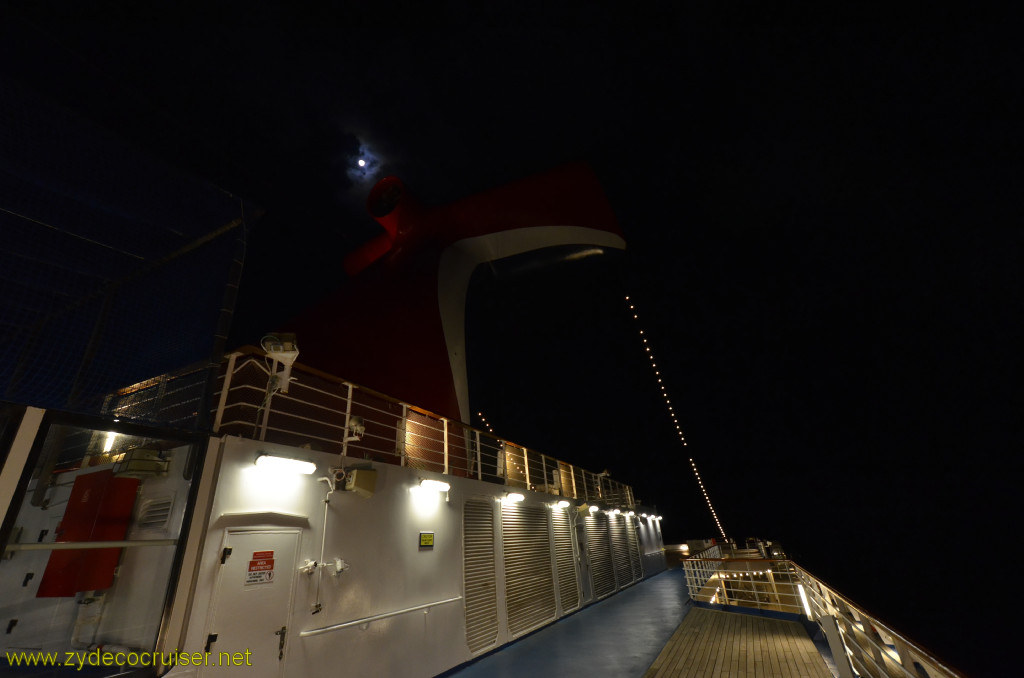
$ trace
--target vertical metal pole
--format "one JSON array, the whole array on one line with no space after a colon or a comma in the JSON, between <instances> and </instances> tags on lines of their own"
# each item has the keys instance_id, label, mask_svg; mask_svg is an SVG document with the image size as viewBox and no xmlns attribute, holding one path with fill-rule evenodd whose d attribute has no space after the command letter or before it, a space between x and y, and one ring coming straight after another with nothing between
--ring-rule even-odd
<instances>
[{"instance_id":1,"label":"vertical metal pole","mask_svg":"<svg viewBox=\"0 0 1024 678\"><path fill-rule=\"evenodd\" d=\"M448 420L446 419L442 419L443 425L443 441L444 463L444 467L443 471L446 476L449 472L449 450L448 427Z\"/></svg>"},{"instance_id":2,"label":"vertical metal pole","mask_svg":"<svg viewBox=\"0 0 1024 678\"><path fill-rule=\"evenodd\" d=\"M347 394L344 431L343 432L342 450L341 454L342 458L347 457L348 439L349 437L353 390L352 383L347 383Z\"/></svg>"},{"instance_id":3,"label":"vertical metal pole","mask_svg":"<svg viewBox=\"0 0 1024 678\"><path fill-rule=\"evenodd\" d=\"M753 578L754 574L749 570L750 566L748 562L748 576L750 580L751 586L751 590L754 597L757 609L759 610L761 609L761 605L757 583Z\"/></svg>"},{"instance_id":4,"label":"vertical metal pole","mask_svg":"<svg viewBox=\"0 0 1024 678\"><path fill-rule=\"evenodd\" d=\"M261 424L260 441L264 441L266 435L271 407L272 399L275 392L273 387L273 383L279 363L276 359L272 361L270 373L268 377L268 387L267 394L265 398L263 415Z\"/></svg>"},{"instance_id":5,"label":"vertical metal pole","mask_svg":"<svg viewBox=\"0 0 1024 678\"><path fill-rule=\"evenodd\" d=\"M569 467L572 486L573 496L574 499L579 498L576 485L574 468L571 464Z\"/></svg>"},{"instance_id":6,"label":"vertical metal pole","mask_svg":"<svg viewBox=\"0 0 1024 678\"><path fill-rule=\"evenodd\" d=\"M218 432L221 425L235 366L237 357L241 354L236 352L229 355L224 381L221 392L213 426L213 433Z\"/></svg>"},{"instance_id":7,"label":"vertical metal pole","mask_svg":"<svg viewBox=\"0 0 1024 678\"><path fill-rule=\"evenodd\" d=\"M401 419L397 428L397 437L400 439L396 441L396 446L400 452L400 466L407 466L407 451L406 444L408 425L407 414L408 416L408 405L403 402Z\"/></svg>"},{"instance_id":8,"label":"vertical metal pole","mask_svg":"<svg viewBox=\"0 0 1024 678\"><path fill-rule=\"evenodd\" d=\"M475 430L476 457L477 467L477 476L478 480L482 480L481 446L480 443L480 432Z\"/></svg>"},{"instance_id":9,"label":"vertical metal pole","mask_svg":"<svg viewBox=\"0 0 1024 678\"><path fill-rule=\"evenodd\" d=\"M523 452L524 469L525 473L526 485L526 489L529 490L531 489L529 468L528 461L528 455L526 447L522 448Z\"/></svg>"},{"instance_id":10,"label":"vertical metal pole","mask_svg":"<svg viewBox=\"0 0 1024 678\"><path fill-rule=\"evenodd\" d=\"M548 492L549 490L551 480L547 475L546 459L545 455L541 454L542 466L542 476L544 479L545 491Z\"/></svg>"},{"instance_id":11,"label":"vertical metal pole","mask_svg":"<svg viewBox=\"0 0 1024 678\"><path fill-rule=\"evenodd\" d=\"M20 507L14 505L13 501L24 467L28 462L32 446L41 425L45 410L28 406L25 410L20 423L10 444L5 462L0 465L0 526L5 521L9 511L17 512ZM42 488L46 489L45 483Z\"/></svg>"}]
</instances>

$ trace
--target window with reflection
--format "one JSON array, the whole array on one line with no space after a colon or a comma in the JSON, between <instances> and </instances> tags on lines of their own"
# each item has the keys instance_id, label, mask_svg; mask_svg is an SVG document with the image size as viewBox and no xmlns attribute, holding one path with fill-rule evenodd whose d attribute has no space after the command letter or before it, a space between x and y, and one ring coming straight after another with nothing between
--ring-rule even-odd
<instances>
[{"instance_id":1,"label":"window with reflection","mask_svg":"<svg viewBox=\"0 0 1024 678\"><path fill-rule=\"evenodd\" d=\"M0 635L0 646L7 650L70 651L114 646L142 650L154 649L189 496L191 442L55 423L47 428L40 453L18 508L12 530L0 561L0 617L8 632Z\"/></svg>"}]
</instances>

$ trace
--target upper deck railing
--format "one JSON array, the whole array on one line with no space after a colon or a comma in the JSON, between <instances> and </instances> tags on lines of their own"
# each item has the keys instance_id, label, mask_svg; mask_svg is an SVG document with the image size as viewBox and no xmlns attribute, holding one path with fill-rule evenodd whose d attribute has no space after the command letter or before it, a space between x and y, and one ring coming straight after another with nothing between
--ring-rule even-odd
<instances>
[{"instance_id":1,"label":"upper deck railing","mask_svg":"<svg viewBox=\"0 0 1024 678\"><path fill-rule=\"evenodd\" d=\"M232 435L335 453L347 458L371 460L484 481L581 500L609 508L634 508L635 500L631 487L600 473L591 472L481 430L299 364L294 365L287 394L272 387L274 364L254 348L232 353L223 364L216 391L213 431L222 435ZM199 393L179 392L172 385L181 379L172 375L124 389L110 398L106 410L110 414L195 408ZM178 404L176 395L188 402Z\"/></svg>"},{"instance_id":2,"label":"upper deck railing","mask_svg":"<svg viewBox=\"0 0 1024 678\"><path fill-rule=\"evenodd\" d=\"M842 656L833 656L841 677L852 676L851 667L861 676L884 678L957 678L961 675L922 648L880 621L790 560L711 557L710 549L684 561L685 575L691 598L698 603L735 606L800 615L818 623L827 637L830 633L848 659L844 665Z\"/></svg>"}]
</instances>

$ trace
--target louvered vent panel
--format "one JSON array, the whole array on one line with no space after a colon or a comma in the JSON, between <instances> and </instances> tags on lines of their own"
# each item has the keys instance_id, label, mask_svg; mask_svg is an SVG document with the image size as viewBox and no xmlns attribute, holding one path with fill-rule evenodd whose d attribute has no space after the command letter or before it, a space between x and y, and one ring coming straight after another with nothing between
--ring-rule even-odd
<instances>
[{"instance_id":1,"label":"louvered vent panel","mask_svg":"<svg viewBox=\"0 0 1024 678\"><path fill-rule=\"evenodd\" d=\"M630 517L626 519L626 527L630 561L633 572L633 580L637 581L641 579L643 575L642 562L639 547L639 541L637 537L636 529L633 523L634 518Z\"/></svg>"},{"instance_id":2,"label":"louvered vent panel","mask_svg":"<svg viewBox=\"0 0 1024 678\"><path fill-rule=\"evenodd\" d=\"M553 532L554 536L559 596L563 614L578 608L580 603L578 576L572 541L572 528L564 509L556 509L552 513Z\"/></svg>"},{"instance_id":3,"label":"louvered vent panel","mask_svg":"<svg viewBox=\"0 0 1024 678\"><path fill-rule=\"evenodd\" d=\"M619 589L633 582L633 577L630 563L628 543L624 521L625 517L621 515L610 515L611 546L613 566L615 575L616 585Z\"/></svg>"},{"instance_id":4,"label":"louvered vent panel","mask_svg":"<svg viewBox=\"0 0 1024 678\"><path fill-rule=\"evenodd\" d=\"M555 618L556 612L555 594L550 555L550 539L548 529L548 508L510 504L502 507L502 521L506 586L506 600L509 630L513 637L521 635Z\"/></svg>"},{"instance_id":5,"label":"louvered vent panel","mask_svg":"<svg viewBox=\"0 0 1024 678\"><path fill-rule=\"evenodd\" d=\"M158 530L166 529L170 516L173 505L173 496L152 499L145 502L140 511L137 523L137 529Z\"/></svg>"},{"instance_id":6,"label":"louvered vent panel","mask_svg":"<svg viewBox=\"0 0 1024 678\"><path fill-rule=\"evenodd\" d=\"M586 518L585 527L587 538L587 547L591 572L594 595L595 599L604 597L614 592L616 587L612 562L610 542L608 531L608 519L606 514L598 513Z\"/></svg>"},{"instance_id":7,"label":"louvered vent panel","mask_svg":"<svg viewBox=\"0 0 1024 678\"><path fill-rule=\"evenodd\" d=\"M498 626L496 592L493 516L494 504L493 500L468 500L464 508L464 590L467 644L473 654L494 646L497 638Z\"/></svg>"}]
</instances>

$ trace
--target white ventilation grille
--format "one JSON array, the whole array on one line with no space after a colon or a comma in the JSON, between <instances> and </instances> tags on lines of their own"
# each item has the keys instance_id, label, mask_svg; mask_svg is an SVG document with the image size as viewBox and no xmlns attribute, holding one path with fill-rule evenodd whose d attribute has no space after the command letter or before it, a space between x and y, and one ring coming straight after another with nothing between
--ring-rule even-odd
<instances>
[{"instance_id":1,"label":"white ventilation grille","mask_svg":"<svg viewBox=\"0 0 1024 678\"><path fill-rule=\"evenodd\" d=\"M150 499L144 501L140 509L136 527L142 530L166 530L170 518L174 499L173 495Z\"/></svg>"},{"instance_id":2,"label":"white ventilation grille","mask_svg":"<svg viewBox=\"0 0 1024 678\"><path fill-rule=\"evenodd\" d=\"M587 548L595 600L604 597L614 592L616 587L612 562L610 542L608 532L608 519L606 514L600 513L585 518L585 527L587 538Z\"/></svg>"},{"instance_id":3,"label":"white ventilation grille","mask_svg":"<svg viewBox=\"0 0 1024 678\"><path fill-rule=\"evenodd\" d=\"M572 539L572 529L565 510L557 509L552 512L552 521L555 549L559 596L562 611L563 615L579 607L580 599L577 568Z\"/></svg>"},{"instance_id":4,"label":"white ventilation grille","mask_svg":"<svg viewBox=\"0 0 1024 678\"><path fill-rule=\"evenodd\" d=\"M632 583L633 575L630 563L628 540L626 533L625 516L619 515L610 515L612 558L617 588L622 588Z\"/></svg>"},{"instance_id":5,"label":"white ventilation grille","mask_svg":"<svg viewBox=\"0 0 1024 678\"><path fill-rule=\"evenodd\" d=\"M509 632L514 637L524 634L556 618L556 604L551 559L551 543L548 528L549 509L543 506L526 506L519 504L505 504L502 509L502 522L506 587L506 600Z\"/></svg>"},{"instance_id":6,"label":"white ventilation grille","mask_svg":"<svg viewBox=\"0 0 1024 678\"><path fill-rule=\"evenodd\" d=\"M643 576L642 562L639 547L639 541L637 535L636 528L633 522L633 517L626 518L626 526L629 550L630 561L633 571L633 577L634 581L640 580Z\"/></svg>"},{"instance_id":7,"label":"white ventilation grille","mask_svg":"<svg viewBox=\"0 0 1024 678\"><path fill-rule=\"evenodd\" d=\"M467 500L464 509L464 590L467 644L471 653L475 654L496 644L498 628L495 575L495 564L493 519L494 501L488 500Z\"/></svg>"}]
</instances>

